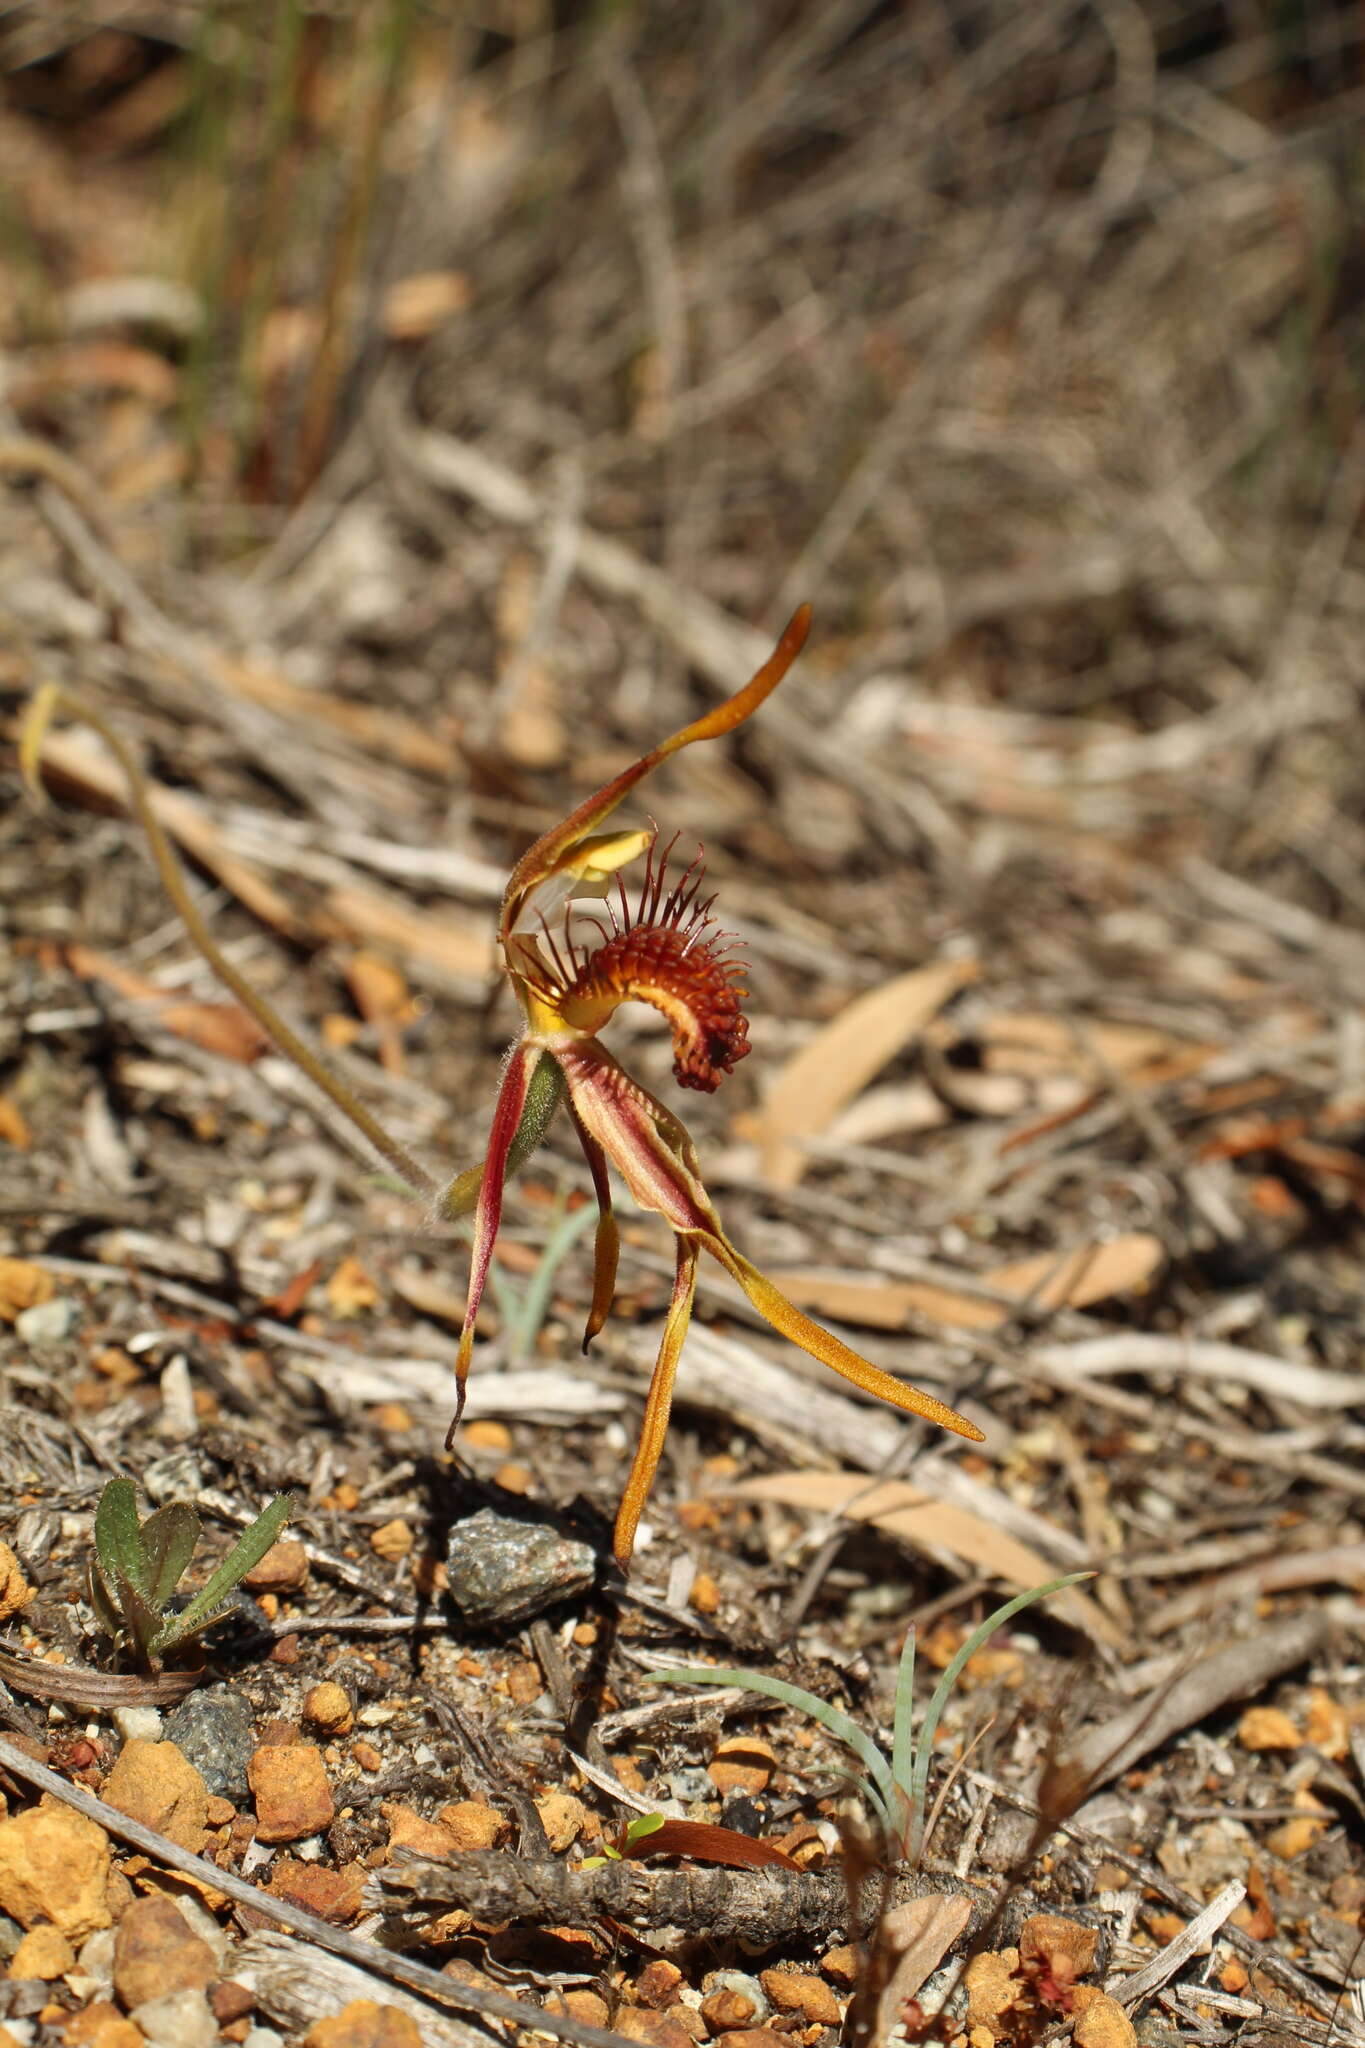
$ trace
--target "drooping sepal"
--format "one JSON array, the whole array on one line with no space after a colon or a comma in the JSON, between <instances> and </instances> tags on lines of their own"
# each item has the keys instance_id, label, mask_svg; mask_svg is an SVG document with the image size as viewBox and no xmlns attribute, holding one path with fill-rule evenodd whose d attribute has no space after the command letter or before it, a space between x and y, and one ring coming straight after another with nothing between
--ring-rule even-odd
<instances>
[{"instance_id":1,"label":"drooping sepal","mask_svg":"<svg viewBox=\"0 0 1365 2048\"><path fill-rule=\"evenodd\" d=\"M446 1438L446 1449L450 1450L463 1412L476 1320L500 1223L505 1182L513 1148L522 1125L533 1076L543 1054L538 1046L522 1041L513 1046L505 1067L494 1114L476 1205L468 1296L457 1356L457 1404Z\"/></svg>"}]
</instances>

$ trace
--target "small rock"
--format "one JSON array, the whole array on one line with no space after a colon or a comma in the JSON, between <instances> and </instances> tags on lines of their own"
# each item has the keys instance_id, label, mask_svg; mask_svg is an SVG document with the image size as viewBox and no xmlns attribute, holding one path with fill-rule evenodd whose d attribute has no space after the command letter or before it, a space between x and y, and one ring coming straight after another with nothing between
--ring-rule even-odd
<instances>
[{"instance_id":1,"label":"small rock","mask_svg":"<svg viewBox=\"0 0 1365 2048\"><path fill-rule=\"evenodd\" d=\"M78 1996L88 2000L92 1997L110 1998L113 1990L112 1972L115 1937L114 1929L110 1927L99 1930L82 1943L77 1955L72 1984Z\"/></svg>"},{"instance_id":2,"label":"small rock","mask_svg":"<svg viewBox=\"0 0 1365 2048\"><path fill-rule=\"evenodd\" d=\"M381 1803L381 1813L389 1826L388 1853L401 1848L436 1859L474 1849L490 1849L509 1832L507 1821L490 1806L480 1801L453 1802L444 1807L436 1821L426 1820L407 1804L395 1801Z\"/></svg>"},{"instance_id":3,"label":"small rock","mask_svg":"<svg viewBox=\"0 0 1365 2048\"><path fill-rule=\"evenodd\" d=\"M729 1739L718 1746L707 1768L707 1775L722 1794L740 1793L750 1797L765 1790L777 1765L777 1757L767 1743L757 1738L742 1736Z\"/></svg>"},{"instance_id":4,"label":"small rock","mask_svg":"<svg viewBox=\"0 0 1365 2048\"><path fill-rule=\"evenodd\" d=\"M998 1951L985 1951L974 1956L968 1964L964 1976L968 1999L967 2021L969 2025L981 2025L989 2028L1015 2005L1023 1988L1018 1974L1019 1952L1015 1947Z\"/></svg>"},{"instance_id":5,"label":"small rock","mask_svg":"<svg viewBox=\"0 0 1365 2048\"><path fill-rule=\"evenodd\" d=\"M536 1802L538 1813L552 1851L558 1854L565 1852L577 1840L587 1817L587 1810L582 1801L569 1793L551 1792Z\"/></svg>"},{"instance_id":6,"label":"small rock","mask_svg":"<svg viewBox=\"0 0 1365 2048\"><path fill-rule=\"evenodd\" d=\"M351 1756L359 1768L368 1774L378 1773L383 1763L382 1753L370 1742L362 1738L353 1743L351 1750Z\"/></svg>"},{"instance_id":7,"label":"small rock","mask_svg":"<svg viewBox=\"0 0 1365 2048\"><path fill-rule=\"evenodd\" d=\"M860 1965L858 1950L852 1944L841 1944L829 1950L821 1961L821 1970L837 1985L845 1989L852 1989L858 1979Z\"/></svg>"},{"instance_id":8,"label":"small rock","mask_svg":"<svg viewBox=\"0 0 1365 2048\"><path fill-rule=\"evenodd\" d=\"M752 2001L742 1993L727 1989L714 1992L704 1996L700 2010L707 2027L712 2033L721 2034L746 2027L758 2017Z\"/></svg>"},{"instance_id":9,"label":"small rock","mask_svg":"<svg viewBox=\"0 0 1365 2048\"><path fill-rule=\"evenodd\" d=\"M400 1518L396 1518L373 1530L369 1538L370 1546L377 1556L388 1562L396 1562L409 1555L414 1548L415 1538L411 1526Z\"/></svg>"},{"instance_id":10,"label":"small rock","mask_svg":"<svg viewBox=\"0 0 1365 2048\"><path fill-rule=\"evenodd\" d=\"M219 2030L203 1989L184 1988L156 1998L134 2008L130 2016L140 2029L150 2048L218 2048Z\"/></svg>"},{"instance_id":11,"label":"small rock","mask_svg":"<svg viewBox=\"0 0 1365 2048\"><path fill-rule=\"evenodd\" d=\"M27 1929L48 1920L74 1942L111 1922L105 1892L111 1868L110 1843L100 1826L46 1795L38 1805L0 1823L0 1908Z\"/></svg>"},{"instance_id":12,"label":"small rock","mask_svg":"<svg viewBox=\"0 0 1365 2048\"><path fill-rule=\"evenodd\" d=\"M634 1981L635 1995L641 2004L663 2012L676 2001L678 1989L683 1981L683 1973L676 1965L664 1958L658 1957L646 1964Z\"/></svg>"},{"instance_id":13,"label":"small rock","mask_svg":"<svg viewBox=\"0 0 1365 2048\"><path fill-rule=\"evenodd\" d=\"M92 2003L68 2018L63 2030L63 2039L69 2048L144 2048L144 2035L131 2019L125 2018L111 2002L100 2000Z\"/></svg>"},{"instance_id":14,"label":"small rock","mask_svg":"<svg viewBox=\"0 0 1365 2048\"><path fill-rule=\"evenodd\" d=\"M328 1828L334 1818L335 1804L320 1750L313 1744L298 1743L257 1748L250 1759L247 1775L256 1806L258 1839L265 1844L293 1841Z\"/></svg>"},{"instance_id":15,"label":"small rock","mask_svg":"<svg viewBox=\"0 0 1365 2048\"><path fill-rule=\"evenodd\" d=\"M368 1419L372 1425L387 1434L404 1434L416 1428L416 1421L411 1411L402 1402L382 1402L368 1410Z\"/></svg>"},{"instance_id":16,"label":"small rock","mask_svg":"<svg viewBox=\"0 0 1365 2048\"><path fill-rule=\"evenodd\" d=\"M1329 1824L1327 1820L1305 1815L1285 1821L1270 1831L1265 1838L1265 1845L1272 1854L1284 1861L1292 1860L1313 1846Z\"/></svg>"},{"instance_id":17,"label":"small rock","mask_svg":"<svg viewBox=\"0 0 1365 2048\"><path fill-rule=\"evenodd\" d=\"M1044 1913L1031 1916L1025 1920L1020 1930L1018 1945L1021 1961L1044 1965L1055 1986L1063 1993L1069 1993L1076 1982L1093 1968L1098 1944L1096 1929L1061 1915Z\"/></svg>"},{"instance_id":18,"label":"small rock","mask_svg":"<svg viewBox=\"0 0 1365 2048\"><path fill-rule=\"evenodd\" d=\"M341 1686L333 1682L322 1682L312 1687L304 1699L302 1711L304 1721L325 1733L333 1736L348 1733L354 1724L354 1709L350 1697Z\"/></svg>"},{"instance_id":19,"label":"small rock","mask_svg":"<svg viewBox=\"0 0 1365 2048\"><path fill-rule=\"evenodd\" d=\"M468 1619L479 1624L521 1622L592 1586L596 1575L596 1557L590 1545L563 1536L547 1525L512 1519L486 1508L456 1524L450 1535L446 1558L450 1596Z\"/></svg>"},{"instance_id":20,"label":"small rock","mask_svg":"<svg viewBox=\"0 0 1365 2048\"><path fill-rule=\"evenodd\" d=\"M26 1260L0 1255L0 1322L13 1323L19 1313L36 1304L50 1300L55 1292L55 1280L47 1270Z\"/></svg>"},{"instance_id":21,"label":"small rock","mask_svg":"<svg viewBox=\"0 0 1365 2048\"><path fill-rule=\"evenodd\" d=\"M688 1603L695 1611L704 1615L717 1613L721 1603L721 1592L717 1581L708 1572L698 1572L688 1596Z\"/></svg>"},{"instance_id":22,"label":"small rock","mask_svg":"<svg viewBox=\"0 0 1365 2048\"><path fill-rule=\"evenodd\" d=\"M239 2048L284 2048L284 2038L276 2029L258 2024L250 2027Z\"/></svg>"},{"instance_id":23,"label":"small rock","mask_svg":"<svg viewBox=\"0 0 1365 2048\"><path fill-rule=\"evenodd\" d=\"M501 1845L510 1835L510 1824L505 1816L486 1802L478 1800L448 1802L438 1811L438 1823L452 1838L457 1851L484 1850Z\"/></svg>"},{"instance_id":24,"label":"small rock","mask_svg":"<svg viewBox=\"0 0 1365 2048\"><path fill-rule=\"evenodd\" d=\"M769 2016L770 2008L768 1996L757 1978L741 1971L724 1969L709 1973L703 1980L702 2014L714 2031L723 2033L751 2028L762 2028Z\"/></svg>"},{"instance_id":25,"label":"small rock","mask_svg":"<svg viewBox=\"0 0 1365 2048\"><path fill-rule=\"evenodd\" d=\"M841 2016L838 2002L830 1986L815 1974L773 1968L761 1973L761 1982L774 2007L783 2012L796 2012L810 2025L833 2026L839 2024Z\"/></svg>"},{"instance_id":26,"label":"small rock","mask_svg":"<svg viewBox=\"0 0 1365 2048\"><path fill-rule=\"evenodd\" d=\"M305 1584L310 1569L305 1545L297 1539L282 1538L275 1543L241 1581L242 1586L254 1593L266 1591L279 1593L298 1590Z\"/></svg>"},{"instance_id":27,"label":"small rock","mask_svg":"<svg viewBox=\"0 0 1365 2048\"><path fill-rule=\"evenodd\" d=\"M61 1341L70 1333L78 1317L78 1306L71 1298L55 1296L21 1311L14 1319L15 1332L25 1344L34 1348Z\"/></svg>"},{"instance_id":28,"label":"small rock","mask_svg":"<svg viewBox=\"0 0 1365 2048\"><path fill-rule=\"evenodd\" d=\"M243 1696L223 1684L196 1689L170 1716L165 1725L165 1735L199 1771L209 1794L225 1797L238 1807L245 1806L249 1796L247 1765L255 1747L254 1710Z\"/></svg>"},{"instance_id":29,"label":"small rock","mask_svg":"<svg viewBox=\"0 0 1365 2048\"><path fill-rule=\"evenodd\" d=\"M319 2020L304 2035L302 2048L422 2048L422 2037L414 2019L405 2010L368 1999L359 1999L351 2002L336 2013Z\"/></svg>"},{"instance_id":30,"label":"small rock","mask_svg":"<svg viewBox=\"0 0 1365 2048\"><path fill-rule=\"evenodd\" d=\"M1072 2037L1076 2048L1137 2048L1138 2037L1127 2015L1116 2001L1092 1986L1080 1986L1075 1995L1075 2020Z\"/></svg>"},{"instance_id":31,"label":"small rock","mask_svg":"<svg viewBox=\"0 0 1365 2048\"><path fill-rule=\"evenodd\" d=\"M1237 1740L1244 1749L1255 1752L1298 1749L1305 1739L1289 1716L1277 1707L1260 1706L1247 1709L1238 1723Z\"/></svg>"},{"instance_id":32,"label":"small rock","mask_svg":"<svg viewBox=\"0 0 1365 2048\"><path fill-rule=\"evenodd\" d=\"M693 2038L690 2032L668 2014L643 2007L619 2007L612 2023L615 2031L629 2040L646 2044L648 2048L693 2048Z\"/></svg>"},{"instance_id":33,"label":"small rock","mask_svg":"<svg viewBox=\"0 0 1365 2048\"><path fill-rule=\"evenodd\" d=\"M158 1708L147 1706L121 1706L113 1709L111 1719L122 1742L137 1740L154 1743L163 1738L163 1715Z\"/></svg>"},{"instance_id":34,"label":"small rock","mask_svg":"<svg viewBox=\"0 0 1365 2048\"><path fill-rule=\"evenodd\" d=\"M6 1972L11 1979L31 1979L52 1983L75 1967L76 1958L74 1950L64 1934L52 1923L40 1923L22 1937Z\"/></svg>"},{"instance_id":35,"label":"small rock","mask_svg":"<svg viewBox=\"0 0 1365 2048\"><path fill-rule=\"evenodd\" d=\"M198 1855L207 1840L207 1788L201 1774L173 1741L150 1742L135 1738L126 1742L103 1787L103 1798L124 1814L166 1835L174 1843Z\"/></svg>"},{"instance_id":36,"label":"small rock","mask_svg":"<svg viewBox=\"0 0 1365 2048\"><path fill-rule=\"evenodd\" d=\"M25 1580L18 1558L8 1544L0 1542L0 1623L10 1620L36 1597L35 1590Z\"/></svg>"},{"instance_id":37,"label":"small rock","mask_svg":"<svg viewBox=\"0 0 1365 2048\"><path fill-rule=\"evenodd\" d=\"M1351 1718L1345 1706L1321 1687L1311 1687L1309 1693L1304 1733L1306 1740L1331 1760L1342 1761L1350 1750Z\"/></svg>"},{"instance_id":38,"label":"small rock","mask_svg":"<svg viewBox=\"0 0 1365 2048\"><path fill-rule=\"evenodd\" d=\"M730 2031L718 2036L717 2048L791 2048L791 2037L762 2026Z\"/></svg>"},{"instance_id":39,"label":"small rock","mask_svg":"<svg viewBox=\"0 0 1365 2048\"><path fill-rule=\"evenodd\" d=\"M211 1947L192 1931L175 1903L165 1895L154 1894L136 1899L122 1917L117 1930L114 1957L114 1988L121 2002L129 2011L176 1992L206 1987L217 1977L217 1964Z\"/></svg>"},{"instance_id":40,"label":"small rock","mask_svg":"<svg viewBox=\"0 0 1365 2048\"><path fill-rule=\"evenodd\" d=\"M609 2022L609 2009L605 2000L596 1992L583 1988L552 1992L544 2001L546 2011L566 2015L582 2024L605 2029Z\"/></svg>"},{"instance_id":41,"label":"small rock","mask_svg":"<svg viewBox=\"0 0 1365 2048\"><path fill-rule=\"evenodd\" d=\"M207 1995L209 2005L220 2028L232 2025L252 2011L255 2006L255 1995L248 1987L234 1979L228 1978L219 1980L209 1987Z\"/></svg>"},{"instance_id":42,"label":"small rock","mask_svg":"<svg viewBox=\"0 0 1365 2048\"><path fill-rule=\"evenodd\" d=\"M511 1450L513 1441L511 1432L507 1425L497 1420L482 1418L477 1418L464 1424L460 1436L461 1448L489 1452L507 1453Z\"/></svg>"},{"instance_id":43,"label":"small rock","mask_svg":"<svg viewBox=\"0 0 1365 2048\"><path fill-rule=\"evenodd\" d=\"M358 1918L363 1908L363 1891L367 1873L361 1864L350 1864L338 1870L288 1857L278 1857L272 1864L268 1889L272 1896L284 1898L333 1925L343 1925Z\"/></svg>"},{"instance_id":44,"label":"small rock","mask_svg":"<svg viewBox=\"0 0 1365 2048\"><path fill-rule=\"evenodd\" d=\"M700 2043L706 2039L709 2031L698 2008L680 1999L668 2008L665 2016L680 2026L694 2043Z\"/></svg>"},{"instance_id":45,"label":"small rock","mask_svg":"<svg viewBox=\"0 0 1365 2048\"><path fill-rule=\"evenodd\" d=\"M523 1660L513 1664L506 1672L503 1681L509 1698L517 1705L528 1706L542 1698L544 1691L543 1678L538 1664L530 1660Z\"/></svg>"}]
</instances>

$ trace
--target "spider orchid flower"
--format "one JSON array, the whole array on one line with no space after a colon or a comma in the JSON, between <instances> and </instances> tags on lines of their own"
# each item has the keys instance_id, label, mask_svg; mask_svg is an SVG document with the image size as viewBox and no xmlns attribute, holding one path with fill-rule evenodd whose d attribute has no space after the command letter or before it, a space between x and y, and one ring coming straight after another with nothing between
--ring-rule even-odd
<instances>
[{"instance_id":1,"label":"spider orchid flower","mask_svg":"<svg viewBox=\"0 0 1365 2048\"><path fill-rule=\"evenodd\" d=\"M810 608L803 605L785 629L772 656L735 696L661 742L590 797L524 854L508 880L498 931L498 947L523 1013L524 1029L507 1056L483 1165L449 1184L437 1205L446 1216L474 1213L470 1284L458 1355L459 1403L446 1443L450 1448L462 1413L475 1324L499 1227L505 1179L539 1143L560 1103L565 1100L591 1175L598 1204L594 1287L582 1345L585 1351L606 1320L614 1294L619 1249L608 1168L614 1168L638 1205L665 1218L677 1240L675 1277L638 1443L615 1525L615 1557L626 1565L661 1455L679 1358L691 1317L699 1257L704 1250L736 1280L756 1309L780 1333L865 1391L977 1441L981 1431L936 1399L878 1369L802 1313L732 1245L705 1187L692 1139L675 1114L627 1073L598 1040L620 1002L642 999L663 1013L673 1031L674 1074L680 1086L710 1093L748 1052L742 965L711 918L712 898L703 898L700 855L670 885L667 858L653 831L601 833L600 828L634 786L682 747L730 732L755 712L791 667L809 634ZM632 899L618 871L644 854L644 877ZM574 913L575 897L599 898L601 914Z\"/></svg>"}]
</instances>

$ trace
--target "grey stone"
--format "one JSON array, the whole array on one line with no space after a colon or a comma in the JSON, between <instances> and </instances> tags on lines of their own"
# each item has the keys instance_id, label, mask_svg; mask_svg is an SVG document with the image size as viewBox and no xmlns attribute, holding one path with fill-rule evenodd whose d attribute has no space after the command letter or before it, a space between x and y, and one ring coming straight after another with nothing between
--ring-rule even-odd
<instances>
[{"instance_id":1,"label":"grey stone","mask_svg":"<svg viewBox=\"0 0 1365 2048\"><path fill-rule=\"evenodd\" d=\"M447 1553L448 1591L468 1620L485 1623L521 1622L592 1586L596 1573L596 1555L589 1544L564 1537L551 1527L504 1516L487 1507L457 1524L450 1534Z\"/></svg>"},{"instance_id":2,"label":"grey stone","mask_svg":"<svg viewBox=\"0 0 1365 2048\"><path fill-rule=\"evenodd\" d=\"M154 1742L162 1739L163 1717L159 1709L143 1706L124 1706L113 1709L111 1716L115 1729L123 1742L136 1739Z\"/></svg>"},{"instance_id":3,"label":"grey stone","mask_svg":"<svg viewBox=\"0 0 1365 2048\"><path fill-rule=\"evenodd\" d=\"M217 2048L219 2030L202 1989L183 1989L146 2002L134 2009L130 2016L141 2029L150 2048Z\"/></svg>"},{"instance_id":4,"label":"grey stone","mask_svg":"<svg viewBox=\"0 0 1365 2048\"><path fill-rule=\"evenodd\" d=\"M255 1746L253 1709L244 1697L223 1684L196 1689L165 1721L164 1733L198 1769L210 1794L223 1797L240 1807L247 1805L251 1796L245 1769Z\"/></svg>"},{"instance_id":5,"label":"grey stone","mask_svg":"<svg viewBox=\"0 0 1365 2048\"><path fill-rule=\"evenodd\" d=\"M25 1309L15 1317L14 1326L17 1335L27 1346L34 1347L59 1341L69 1334L77 1319L78 1307L75 1300L55 1295L48 1300Z\"/></svg>"}]
</instances>

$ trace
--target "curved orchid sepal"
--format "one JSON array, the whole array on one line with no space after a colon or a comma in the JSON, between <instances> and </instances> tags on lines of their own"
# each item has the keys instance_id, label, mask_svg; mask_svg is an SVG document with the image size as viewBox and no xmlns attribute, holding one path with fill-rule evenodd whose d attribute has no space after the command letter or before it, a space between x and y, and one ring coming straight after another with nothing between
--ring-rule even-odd
<instances>
[{"instance_id":1,"label":"curved orchid sepal","mask_svg":"<svg viewBox=\"0 0 1365 2048\"><path fill-rule=\"evenodd\" d=\"M507 1177L515 1174L543 1140L564 1096L563 1078L557 1063L543 1051L528 1084L516 1131L509 1148L504 1170ZM441 1191L434 1202L435 1217L454 1222L475 1211L487 1168L485 1161L453 1178Z\"/></svg>"},{"instance_id":2,"label":"curved orchid sepal","mask_svg":"<svg viewBox=\"0 0 1365 2048\"><path fill-rule=\"evenodd\" d=\"M661 1454L677 1366L692 1309L698 1251L706 1250L739 1284L752 1304L772 1327L865 1392L977 1442L983 1432L936 1398L883 1372L801 1311L731 1244L702 1181L695 1148L683 1124L592 1039L566 1038L550 1048L563 1073L572 1112L591 1165L599 1152L617 1169L638 1205L664 1217L678 1239L676 1282L650 1385L642 1431L617 1518L614 1547L619 1563L627 1563Z\"/></svg>"},{"instance_id":3,"label":"curved orchid sepal","mask_svg":"<svg viewBox=\"0 0 1365 2048\"><path fill-rule=\"evenodd\" d=\"M789 622L770 657L742 689L701 717L666 738L582 802L564 821L543 836L518 860L504 893L498 939L504 946L521 924L529 895L554 877L567 875L592 884L631 861L644 847L650 834L599 834L597 828L613 813L628 793L667 758L694 742L724 735L751 716L786 674L804 646L811 624L811 606L803 604Z\"/></svg>"},{"instance_id":4,"label":"curved orchid sepal","mask_svg":"<svg viewBox=\"0 0 1365 2048\"><path fill-rule=\"evenodd\" d=\"M476 1319L485 1287L494 1244L499 1229L505 1182L513 1149L522 1129L531 1083L542 1056L542 1048L525 1038L513 1046L506 1064L496 1105L475 1208L470 1280L465 1314L456 1361L457 1405L446 1436L446 1450L451 1448L463 1413Z\"/></svg>"}]
</instances>

